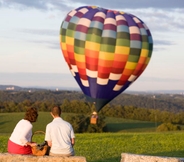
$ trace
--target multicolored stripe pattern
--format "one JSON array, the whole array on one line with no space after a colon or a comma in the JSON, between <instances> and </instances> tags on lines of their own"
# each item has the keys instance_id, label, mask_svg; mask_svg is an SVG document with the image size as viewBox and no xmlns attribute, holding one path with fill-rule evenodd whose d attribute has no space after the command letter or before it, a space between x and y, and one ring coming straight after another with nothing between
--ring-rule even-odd
<instances>
[{"instance_id":1,"label":"multicolored stripe pattern","mask_svg":"<svg viewBox=\"0 0 184 162\"><path fill-rule=\"evenodd\" d=\"M91 101L96 103L97 112L105 105L127 88L140 76L147 66L151 57L153 47L153 43L151 34L145 23L135 16L131 14L97 7L95 6L83 6L69 12L61 25L60 32L60 44L62 52L72 74L78 83L82 91Z\"/></svg>"}]
</instances>

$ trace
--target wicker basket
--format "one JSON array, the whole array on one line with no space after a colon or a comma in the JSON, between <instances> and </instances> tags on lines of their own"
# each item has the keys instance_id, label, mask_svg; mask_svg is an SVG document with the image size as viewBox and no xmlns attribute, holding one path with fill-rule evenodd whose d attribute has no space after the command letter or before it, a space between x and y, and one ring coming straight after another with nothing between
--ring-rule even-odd
<instances>
[{"instance_id":1,"label":"wicker basket","mask_svg":"<svg viewBox=\"0 0 184 162\"><path fill-rule=\"evenodd\" d=\"M97 118L91 118L90 121L91 124L97 124Z\"/></svg>"},{"instance_id":2,"label":"wicker basket","mask_svg":"<svg viewBox=\"0 0 184 162\"><path fill-rule=\"evenodd\" d=\"M32 148L32 154L38 156L48 155L49 154L49 150L50 148L47 143L46 141L41 144L37 144L37 145L32 147L31 150ZM43 131L38 131L34 132L34 134L32 135L32 139L34 135L37 134L44 134L45 136L45 132Z\"/></svg>"}]
</instances>

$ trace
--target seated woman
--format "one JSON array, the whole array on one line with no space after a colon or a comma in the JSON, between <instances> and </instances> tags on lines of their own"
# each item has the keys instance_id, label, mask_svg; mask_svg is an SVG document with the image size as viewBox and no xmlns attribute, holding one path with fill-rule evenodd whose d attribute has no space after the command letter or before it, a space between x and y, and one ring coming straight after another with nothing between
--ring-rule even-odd
<instances>
[{"instance_id":1,"label":"seated woman","mask_svg":"<svg viewBox=\"0 0 184 162\"><path fill-rule=\"evenodd\" d=\"M16 154L32 154L31 147L35 146L37 144L31 142L32 134L32 123L35 122L36 122L38 115L37 109L35 108L28 108L25 114L25 115L24 119L22 119L18 122L13 131L8 141L8 148L7 148L9 153Z\"/></svg>"}]
</instances>

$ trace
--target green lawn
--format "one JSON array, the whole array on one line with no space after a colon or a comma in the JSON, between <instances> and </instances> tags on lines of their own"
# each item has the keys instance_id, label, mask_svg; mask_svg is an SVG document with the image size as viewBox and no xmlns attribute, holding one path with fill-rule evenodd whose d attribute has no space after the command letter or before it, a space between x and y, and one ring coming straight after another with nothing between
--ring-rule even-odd
<instances>
[{"instance_id":1,"label":"green lawn","mask_svg":"<svg viewBox=\"0 0 184 162\"><path fill-rule=\"evenodd\" d=\"M146 132L144 131L149 132L154 132L156 129L156 125L158 125L158 123L143 121L131 120L127 119L117 118L108 117L106 120L107 126L109 131L112 132Z\"/></svg>"},{"instance_id":2,"label":"green lawn","mask_svg":"<svg viewBox=\"0 0 184 162\"><path fill-rule=\"evenodd\" d=\"M180 157L184 157L184 132L178 132L158 133L150 133L101 133L85 134L87 133L81 134L76 134L76 143L74 147L77 156L85 156L88 162L120 162L121 153L129 153L159 156ZM6 152L7 142L9 135L0 135L0 144L1 142L0 152Z\"/></svg>"}]
</instances>

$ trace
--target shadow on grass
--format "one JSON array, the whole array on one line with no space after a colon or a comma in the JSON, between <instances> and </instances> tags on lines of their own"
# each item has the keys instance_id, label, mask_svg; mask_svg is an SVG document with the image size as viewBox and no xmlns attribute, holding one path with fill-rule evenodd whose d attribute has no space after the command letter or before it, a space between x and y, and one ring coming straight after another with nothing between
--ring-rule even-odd
<instances>
[{"instance_id":1,"label":"shadow on grass","mask_svg":"<svg viewBox=\"0 0 184 162\"><path fill-rule=\"evenodd\" d=\"M109 123L105 126L107 126L107 130L111 132L115 132L127 130L136 129L146 129L155 128L155 123L148 123L150 122L146 123L147 122L143 123L139 123L135 122L135 123L133 122L131 123Z\"/></svg>"},{"instance_id":2,"label":"shadow on grass","mask_svg":"<svg viewBox=\"0 0 184 162\"><path fill-rule=\"evenodd\" d=\"M5 133L1 131L2 129L3 131L5 127L6 128L7 123L10 123L10 121L1 121L0 123L0 133Z\"/></svg>"},{"instance_id":3,"label":"shadow on grass","mask_svg":"<svg viewBox=\"0 0 184 162\"><path fill-rule=\"evenodd\" d=\"M88 160L88 162L120 162L121 158L121 154L119 157L114 157L105 159L95 160L90 160L92 161Z\"/></svg>"},{"instance_id":4,"label":"shadow on grass","mask_svg":"<svg viewBox=\"0 0 184 162\"><path fill-rule=\"evenodd\" d=\"M1 123L0 121L0 126L1 126L11 121L2 121Z\"/></svg>"},{"instance_id":5,"label":"shadow on grass","mask_svg":"<svg viewBox=\"0 0 184 162\"><path fill-rule=\"evenodd\" d=\"M159 152L151 155L151 156L155 156L168 157L182 158L184 158L184 150L179 150L181 151L177 151L165 152Z\"/></svg>"}]
</instances>

